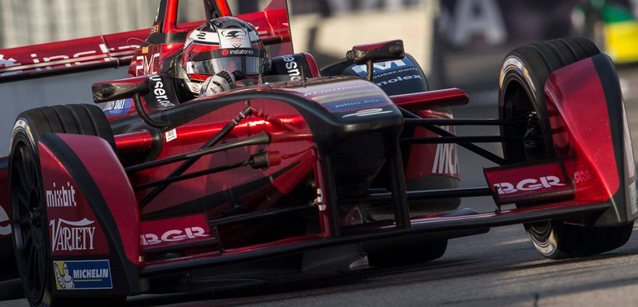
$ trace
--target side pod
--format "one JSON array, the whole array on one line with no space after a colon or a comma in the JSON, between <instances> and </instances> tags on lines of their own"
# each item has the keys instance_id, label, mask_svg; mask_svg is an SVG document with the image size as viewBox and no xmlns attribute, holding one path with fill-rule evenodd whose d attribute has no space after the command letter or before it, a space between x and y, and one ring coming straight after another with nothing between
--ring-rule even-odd
<instances>
[{"instance_id":1,"label":"side pod","mask_svg":"<svg viewBox=\"0 0 638 307\"><path fill-rule=\"evenodd\" d=\"M549 78L545 86L554 144L558 154L564 163L567 174L574 183L576 200L591 200L608 203L612 206L593 222L595 226L616 226L626 224L636 219L638 215L638 206L636 202L636 177L634 157L619 80L612 61L607 55L601 54L570 65L553 73Z\"/></svg>"},{"instance_id":2,"label":"side pod","mask_svg":"<svg viewBox=\"0 0 638 307\"><path fill-rule=\"evenodd\" d=\"M139 240L140 236L139 211L133 191L125 172L111 146L104 140L98 137L66 134L44 134L38 144L43 186L45 190L47 227L50 245L51 259L53 263L55 288L58 296L74 296L74 290L89 289L96 292L96 296L118 296L139 293L141 289L139 278L140 252ZM61 272L72 274L75 286L68 290L57 281Z\"/></svg>"}]
</instances>

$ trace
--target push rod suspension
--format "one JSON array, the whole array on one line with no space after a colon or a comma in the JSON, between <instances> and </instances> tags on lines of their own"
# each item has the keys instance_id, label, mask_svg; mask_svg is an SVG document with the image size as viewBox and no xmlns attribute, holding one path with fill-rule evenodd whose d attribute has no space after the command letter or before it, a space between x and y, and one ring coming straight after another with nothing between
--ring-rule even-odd
<instances>
[{"instance_id":1,"label":"push rod suspension","mask_svg":"<svg viewBox=\"0 0 638 307\"><path fill-rule=\"evenodd\" d=\"M233 119L227 124L213 137L200 148L203 150L196 154L191 155L187 154L182 157L185 161L172 172L167 178L168 179L182 175L186 171L194 164L198 161L201 156L215 152L213 147L231 132L239 122L243 121L251 113L251 106L248 106L240 112L238 116ZM156 187L139 201L140 208L143 208L147 205L165 189L169 186L170 183L165 183ZM210 150L213 152L206 152L205 148ZM223 150L231 149L229 147ZM247 144L241 145L246 147ZM217 147L218 149L224 145Z\"/></svg>"},{"instance_id":2,"label":"push rod suspension","mask_svg":"<svg viewBox=\"0 0 638 307\"><path fill-rule=\"evenodd\" d=\"M181 161L199 158L203 156L236 148L254 145L270 144L270 139L267 133L261 133L261 134L225 144L178 155L163 159L129 167L124 170L129 173L130 173L161 166Z\"/></svg>"},{"instance_id":3,"label":"push rod suspension","mask_svg":"<svg viewBox=\"0 0 638 307\"><path fill-rule=\"evenodd\" d=\"M458 143L458 145L471 151L478 155L499 165L505 165L510 163L508 161L478 146L471 143ZM456 135L443 129L436 125L428 125L424 127L431 131L444 137L456 136ZM403 114L406 119L421 119L418 115L414 114L403 108L399 108Z\"/></svg>"}]
</instances>

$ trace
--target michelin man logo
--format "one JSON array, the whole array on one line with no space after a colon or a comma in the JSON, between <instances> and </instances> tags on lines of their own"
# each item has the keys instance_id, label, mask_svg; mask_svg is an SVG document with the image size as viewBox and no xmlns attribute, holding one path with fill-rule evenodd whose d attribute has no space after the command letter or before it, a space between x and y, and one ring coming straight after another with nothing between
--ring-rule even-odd
<instances>
[{"instance_id":1,"label":"michelin man logo","mask_svg":"<svg viewBox=\"0 0 638 307\"><path fill-rule=\"evenodd\" d=\"M5 68L19 65L21 64L17 63L15 59L11 58L6 59L5 60L4 55L0 54L0 68Z\"/></svg>"},{"instance_id":2,"label":"michelin man logo","mask_svg":"<svg viewBox=\"0 0 638 307\"><path fill-rule=\"evenodd\" d=\"M8 222L9 222L9 217L7 213L4 208L0 205L0 236L6 236L12 233L11 228L11 227Z\"/></svg>"},{"instance_id":3,"label":"michelin man logo","mask_svg":"<svg viewBox=\"0 0 638 307\"><path fill-rule=\"evenodd\" d=\"M75 287L74 280L69 271L69 269L67 263L63 263L63 273L60 273L60 269L58 264L54 265L54 268L57 281L57 288L60 289L74 289Z\"/></svg>"}]
</instances>

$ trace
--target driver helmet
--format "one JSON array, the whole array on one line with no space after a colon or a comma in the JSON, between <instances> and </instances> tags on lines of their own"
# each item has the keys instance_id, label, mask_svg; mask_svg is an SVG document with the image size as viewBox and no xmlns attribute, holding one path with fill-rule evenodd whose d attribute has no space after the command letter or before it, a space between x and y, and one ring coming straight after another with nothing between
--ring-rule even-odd
<instances>
[{"instance_id":1,"label":"driver helmet","mask_svg":"<svg viewBox=\"0 0 638 307\"><path fill-rule=\"evenodd\" d=\"M185 74L184 78L190 91L195 94L199 94L203 82L210 77L222 71L248 76L248 77L262 74L264 61L267 57L267 52L254 26L249 23L235 17L219 17L205 23L190 33L185 44L181 64Z\"/></svg>"}]
</instances>

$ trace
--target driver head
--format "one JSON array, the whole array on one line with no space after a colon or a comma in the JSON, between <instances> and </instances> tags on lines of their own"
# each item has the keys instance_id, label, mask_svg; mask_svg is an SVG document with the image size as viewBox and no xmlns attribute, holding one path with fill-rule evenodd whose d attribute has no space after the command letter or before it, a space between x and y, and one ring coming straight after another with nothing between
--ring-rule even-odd
<instances>
[{"instance_id":1,"label":"driver head","mask_svg":"<svg viewBox=\"0 0 638 307\"><path fill-rule=\"evenodd\" d=\"M225 70L229 73L237 72L247 76L253 76L262 74L264 61L267 57L267 52L254 26L249 23L235 17L222 17L212 20L192 31L187 39L182 56L181 64L187 76L187 84L190 91L196 94L200 93L201 85L208 77Z\"/></svg>"}]
</instances>

